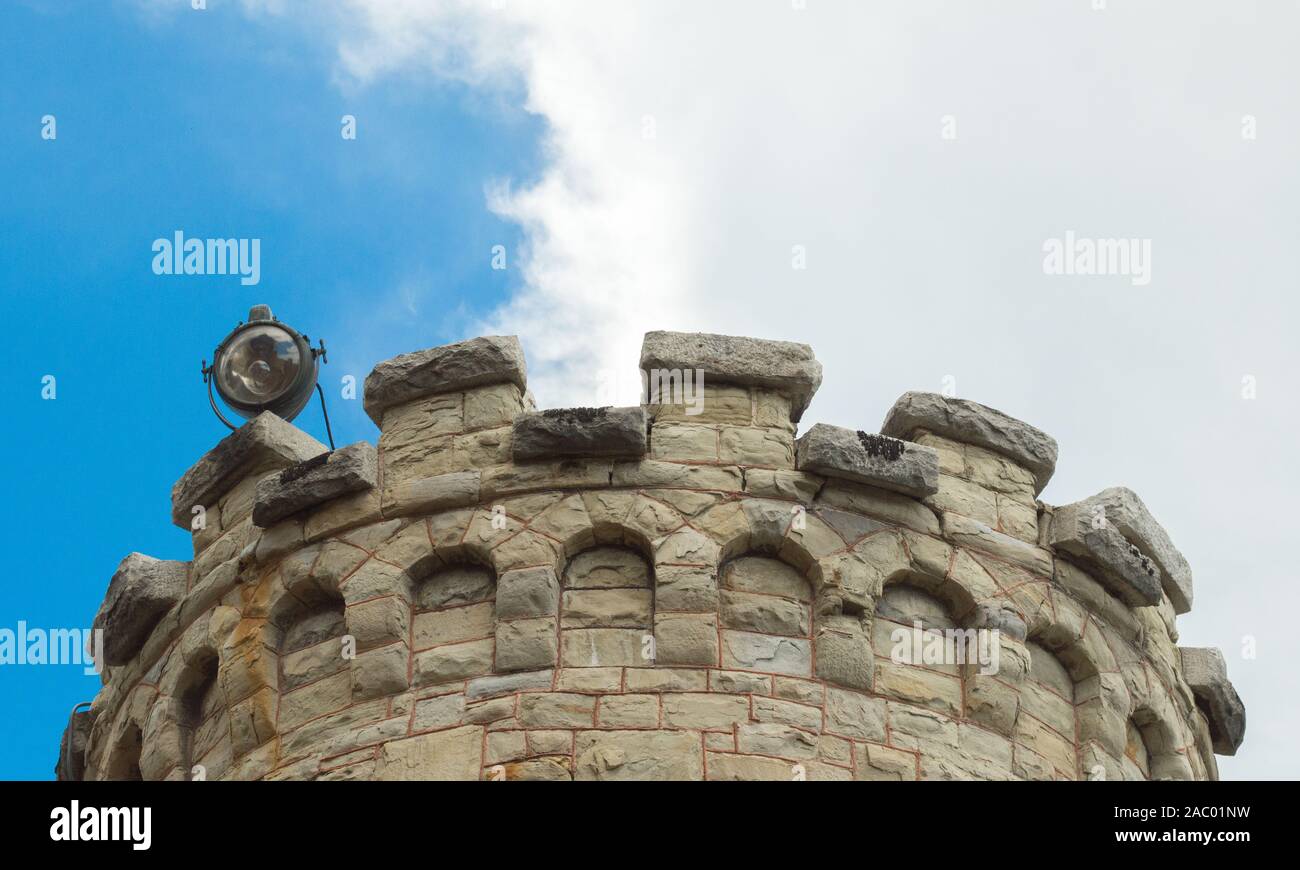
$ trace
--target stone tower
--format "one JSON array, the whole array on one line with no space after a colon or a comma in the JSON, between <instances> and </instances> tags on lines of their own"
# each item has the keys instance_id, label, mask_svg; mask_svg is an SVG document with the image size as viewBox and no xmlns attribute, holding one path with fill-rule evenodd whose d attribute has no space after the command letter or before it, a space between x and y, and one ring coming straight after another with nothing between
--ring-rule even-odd
<instances>
[{"instance_id":1,"label":"stone tower","mask_svg":"<svg viewBox=\"0 0 1300 870\"><path fill-rule=\"evenodd\" d=\"M1061 508L1037 501L1057 462L1056 441L1031 426L974 402L920 392L902 396L876 435L817 423L796 439L796 425L822 379L809 346L726 336L657 332L646 335L641 357L647 401L639 407L536 411L527 389L523 353L515 337L483 337L379 363L365 382L364 408L381 430L377 449L364 441L333 451L268 413L225 438L183 475L172 491L172 522L193 532L194 559L183 563L130 554L117 569L95 622L105 635L104 688L65 733L58 774L69 779L957 779L1216 779L1215 753L1232 755L1244 735L1244 712L1217 650L1178 648L1175 616L1192 605L1191 569L1133 491L1115 487Z\"/></svg>"}]
</instances>

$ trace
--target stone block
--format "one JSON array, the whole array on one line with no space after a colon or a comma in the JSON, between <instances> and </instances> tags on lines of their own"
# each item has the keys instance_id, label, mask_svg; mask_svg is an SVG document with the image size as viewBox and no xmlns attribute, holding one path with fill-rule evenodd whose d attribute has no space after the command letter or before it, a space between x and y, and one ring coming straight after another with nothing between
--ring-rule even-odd
<instances>
[{"instance_id":1,"label":"stone block","mask_svg":"<svg viewBox=\"0 0 1300 870\"><path fill-rule=\"evenodd\" d=\"M178 527L189 530L194 506L210 508L238 484L250 475L288 467L327 452L327 448L315 439L273 414L266 412L246 423L223 439L194 465L177 481L172 490L172 521Z\"/></svg>"},{"instance_id":2,"label":"stone block","mask_svg":"<svg viewBox=\"0 0 1300 870\"><path fill-rule=\"evenodd\" d=\"M742 753L798 760L817 757L819 740L816 734L786 725L778 724L744 723L737 728L737 750Z\"/></svg>"},{"instance_id":3,"label":"stone block","mask_svg":"<svg viewBox=\"0 0 1300 870\"><path fill-rule=\"evenodd\" d=\"M666 726L678 728L701 729L732 729L734 724L749 721L749 701L745 696L721 694L672 693L662 696L663 719Z\"/></svg>"},{"instance_id":4,"label":"stone block","mask_svg":"<svg viewBox=\"0 0 1300 870\"><path fill-rule=\"evenodd\" d=\"M938 492L939 462L935 449L897 439L820 423L815 425L796 442L796 457L799 470L866 484L920 498Z\"/></svg>"},{"instance_id":5,"label":"stone block","mask_svg":"<svg viewBox=\"0 0 1300 870\"><path fill-rule=\"evenodd\" d=\"M647 452L647 436L648 420L644 407L620 407L555 409L523 414L514 419L511 443L513 457L516 461L570 457L641 457Z\"/></svg>"},{"instance_id":6,"label":"stone block","mask_svg":"<svg viewBox=\"0 0 1300 870\"><path fill-rule=\"evenodd\" d=\"M830 683L857 689L871 690L874 662L874 654L860 619L855 616L841 615L825 617L819 620L814 644L816 656L817 677Z\"/></svg>"},{"instance_id":7,"label":"stone block","mask_svg":"<svg viewBox=\"0 0 1300 870\"><path fill-rule=\"evenodd\" d=\"M908 392L899 398L889 412L881 428L882 434L910 440L918 430L924 430L963 444L970 444L990 450L1007 457L1031 472L1035 479L1035 494L1042 491L1053 474L1058 454L1056 440L1041 431L1002 412L974 402L926 392Z\"/></svg>"},{"instance_id":8,"label":"stone block","mask_svg":"<svg viewBox=\"0 0 1300 870\"><path fill-rule=\"evenodd\" d=\"M702 384L727 384L765 388L785 396L791 400L790 420L798 422L822 381L822 368L807 345L790 342L711 334L655 331L645 334L639 366L644 374L657 371L702 371Z\"/></svg>"},{"instance_id":9,"label":"stone block","mask_svg":"<svg viewBox=\"0 0 1300 870\"><path fill-rule=\"evenodd\" d=\"M416 614L414 618L414 628L413 641L417 650L423 650L434 646L484 638L492 635L494 628L493 604L489 601Z\"/></svg>"},{"instance_id":10,"label":"stone block","mask_svg":"<svg viewBox=\"0 0 1300 870\"><path fill-rule=\"evenodd\" d=\"M405 643L398 643L359 654L351 663L352 694L354 702L393 695L404 691L410 686L409 671L410 652Z\"/></svg>"},{"instance_id":11,"label":"stone block","mask_svg":"<svg viewBox=\"0 0 1300 870\"><path fill-rule=\"evenodd\" d=\"M309 459L262 478L257 484L252 511L253 524L259 527L268 528L284 518L334 499L371 489L376 485L378 461L375 447L363 441Z\"/></svg>"},{"instance_id":12,"label":"stone block","mask_svg":"<svg viewBox=\"0 0 1300 870\"><path fill-rule=\"evenodd\" d=\"M886 701L867 697L858 693L827 687L825 709L827 730L846 737L884 743L886 736Z\"/></svg>"},{"instance_id":13,"label":"stone block","mask_svg":"<svg viewBox=\"0 0 1300 870\"><path fill-rule=\"evenodd\" d=\"M722 633L722 667L795 676L810 676L812 652L810 640L725 630Z\"/></svg>"},{"instance_id":14,"label":"stone block","mask_svg":"<svg viewBox=\"0 0 1300 870\"><path fill-rule=\"evenodd\" d=\"M414 654L415 685L422 686L483 676L491 672L494 642L492 638L445 645Z\"/></svg>"},{"instance_id":15,"label":"stone block","mask_svg":"<svg viewBox=\"0 0 1300 870\"><path fill-rule=\"evenodd\" d=\"M659 696L651 694L625 694L602 697L598 711L599 726L607 728L659 728Z\"/></svg>"},{"instance_id":16,"label":"stone block","mask_svg":"<svg viewBox=\"0 0 1300 870\"><path fill-rule=\"evenodd\" d=\"M526 368L522 348L515 336L484 336L452 344L401 355L377 365L366 379L364 389L364 410L382 428L385 409L425 397L503 383L513 383L521 392L526 390Z\"/></svg>"},{"instance_id":17,"label":"stone block","mask_svg":"<svg viewBox=\"0 0 1300 870\"><path fill-rule=\"evenodd\" d=\"M1193 602L1193 584L1190 566L1173 544L1164 528L1155 520L1139 497L1126 487L1111 487L1078 502L1056 509L1052 536L1056 538L1056 523L1061 521L1061 536L1077 537L1081 531L1076 524L1081 520L1089 520L1089 526L1103 523L1119 532L1122 537L1133 545L1158 568L1163 588L1178 614L1189 612Z\"/></svg>"},{"instance_id":18,"label":"stone block","mask_svg":"<svg viewBox=\"0 0 1300 870\"><path fill-rule=\"evenodd\" d=\"M136 655L158 622L186 594L189 562L160 560L134 552L120 562L110 582L104 599L94 619L92 629L103 631L103 652L105 663L111 666L125 665Z\"/></svg>"},{"instance_id":19,"label":"stone block","mask_svg":"<svg viewBox=\"0 0 1300 870\"><path fill-rule=\"evenodd\" d=\"M465 695L468 700L478 700L514 694L523 691L541 691L550 689L554 678L554 673L551 669L541 671L489 676L472 679L468 682Z\"/></svg>"},{"instance_id":20,"label":"stone block","mask_svg":"<svg viewBox=\"0 0 1300 870\"><path fill-rule=\"evenodd\" d=\"M1095 507L1086 500L1055 509L1048 535L1049 545L1075 558L1093 570L1092 574L1114 594L1131 607L1143 607L1159 604L1163 594L1162 573L1155 563L1101 514L1095 513Z\"/></svg>"},{"instance_id":21,"label":"stone block","mask_svg":"<svg viewBox=\"0 0 1300 870\"><path fill-rule=\"evenodd\" d=\"M1221 755L1234 755L1243 740L1246 723L1244 705L1227 676L1226 662L1221 651L1215 648L1201 648L1179 647L1183 676L1208 720L1214 751Z\"/></svg>"},{"instance_id":22,"label":"stone block","mask_svg":"<svg viewBox=\"0 0 1300 870\"><path fill-rule=\"evenodd\" d=\"M483 728L478 726L467 726L388 742L382 748L375 771L376 779L383 781L406 781L431 780L472 781L479 780L483 747Z\"/></svg>"},{"instance_id":23,"label":"stone block","mask_svg":"<svg viewBox=\"0 0 1300 870\"><path fill-rule=\"evenodd\" d=\"M682 731L586 731L578 733L575 740L575 779L587 781L698 781L703 779L703 764L699 735Z\"/></svg>"},{"instance_id":24,"label":"stone block","mask_svg":"<svg viewBox=\"0 0 1300 870\"><path fill-rule=\"evenodd\" d=\"M654 616L655 664L686 666L716 666L718 661L718 643L717 616L713 613L692 614L688 613L659 613Z\"/></svg>"},{"instance_id":25,"label":"stone block","mask_svg":"<svg viewBox=\"0 0 1300 870\"><path fill-rule=\"evenodd\" d=\"M561 662L564 667L650 667L654 664L653 657L652 632L648 629L568 629L563 632Z\"/></svg>"},{"instance_id":26,"label":"stone block","mask_svg":"<svg viewBox=\"0 0 1300 870\"><path fill-rule=\"evenodd\" d=\"M531 567L506 572L501 575L498 581L496 604L497 619L507 619L549 616L554 616L558 611L560 599L559 583L553 568L548 567Z\"/></svg>"},{"instance_id":27,"label":"stone block","mask_svg":"<svg viewBox=\"0 0 1300 870\"><path fill-rule=\"evenodd\" d=\"M593 727L596 698L588 695L561 693L525 693L519 696L519 721L526 728L560 728Z\"/></svg>"},{"instance_id":28,"label":"stone block","mask_svg":"<svg viewBox=\"0 0 1300 870\"><path fill-rule=\"evenodd\" d=\"M476 504L479 500L482 473L477 470L468 470L409 480L385 488L382 498L382 508L386 518L415 513L422 513Z\"/></svg>"},{"instance_id":29,"label":"stone block","mask_svg":"<svg viewBox=\"0 0 1300 870\"><path fill-rule=\"evenodd\" d=\"M720 592L720 617L723 625L728 628L760 633L806 637L810 632L811 608L807 605L781 597L737 591L727 589Z\"/></svg>"},{"instance_id":30,"label":"stone block","mask_svg":"<svg viewBox=\"0 0 1300 870\"><path fill-rule=\"evenodd\" d=\"M495 669L499 672L536 670L555 667L558 654L558 635L554 617L541 617L497 623Z\"/></svg>"},{"instance_id":31,"label":"stone block","mask_svg":"<svg viewBox=\"0 0 1300 870\"><path fill-rule=\"evenodd\" d=\"M396 642L406 642L410 633L410 607L404 600L394 597L386 597L360 602L346 608L347 631L355 638L358 651L364 651Z\"/></svg>"},{"instance_id":32,"label":"stone block","mask_svg":"<svg viewBox=\"0 0 1300 870\"><path fill-rule=\"evenodd\" d=\"M616 589L570 590L563 593L563 602L561 623L564 628L649 628L652 622L653 606L653 593L650 589L628 588Z\"/></svg>"},{"instance_id":33,"label":"stone block","mask_svg":"<svg viewBox=\"0 0 1300 870\"><path fill-rule=\"evenodd\" d=\"M942 534L948 540L960 546L982 551L996 557L1001 560L1019 565L1041 576L1051 577L1053 569L1052 558L1048 551L1034 545L1001 533L977 520L954 513L946 512L942 516Z\"/></svg>"}]
</instances>

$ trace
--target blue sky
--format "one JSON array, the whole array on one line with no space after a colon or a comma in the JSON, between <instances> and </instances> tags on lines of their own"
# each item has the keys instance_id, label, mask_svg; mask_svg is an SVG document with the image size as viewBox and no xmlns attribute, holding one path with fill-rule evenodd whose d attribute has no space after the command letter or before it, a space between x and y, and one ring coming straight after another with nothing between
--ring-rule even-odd
<instances>
[{"instance_id":1,"label":"blue sky","mask_svg":"<svg viewBox=\"0 0 1300 870\"><path fill-rule=\"evenodd\" d=\"M8 463L3 521L11 560L10 575L0 587L0 627L88 627L116 563L131 550L175 560L191 557L189 535L168 522L170 486L224 431L207 407L198 364L254 303L267 302L281 319L327 342L331 355L321 380L334 391L330 409L337 444L376 437L358 401L342 401L337 386L345 373L362 381L375 361L455 339L508 293L513 273L489 268L492 245L516 246L519 230L486 210L484 187L498 179L529 180L536 172L540 121L508 101L430 79L389 79L361 89L333 84L333 49L286 24L253 27L235 15L146 17L133 5L89 2L59 4L0 3L0 287L6 332L0 374L6 411L0 438ZM98 683L75 667L0 667L0 778L51 777L61 731L73 704L92 698ZM261 282L248 288L231 276L154 276L151 243L177 230L199 237L261 238ZM297 423L324 441L319 412L313 405ZM340 137L340 117L357 116L357 140ZM41 399L42 376L57 377L57 399ZM41 139L41 117L55 115L57 139Z\"/></svg>"}]
</instances>

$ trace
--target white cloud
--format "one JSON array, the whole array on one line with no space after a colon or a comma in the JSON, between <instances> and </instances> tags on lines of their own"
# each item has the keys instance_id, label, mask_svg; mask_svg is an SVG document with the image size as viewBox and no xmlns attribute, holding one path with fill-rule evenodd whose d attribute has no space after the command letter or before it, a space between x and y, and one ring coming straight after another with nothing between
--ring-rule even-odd
<instances>
[{"instance_id":1,"label":"white cloud","mask_svg":"<svg viewBox=\"0 0 1300 870\"><path fill-rule=\"evenodd\" d=\"M1300 776L1291 738L1300 700L1277 690L1291 682L1298 641L1288 622L1299 604L1290 560L1274 556L1291 532L1289 496L1300 483L1291 435L1300 422L1295 395L1294 205L1300 198L1294 166L1297 9L1266 4L1234 16L1217 2L1112 3L1102 12L1087 2L951 3L755 2L432 3L350 0L338 49L342 73L358 80L418 69L490 89L523 83L529 108L548 120L547 167L539 184L491 192L490 206L526 229L525 288L483 328L523 336L538 399L546 406L634 399L601 394L600 385L634 376L641 332L654 328L693 329L808 341L826 366L826 384L806 419L874 429L897 394L955 377L959 393L1038 424L1062 441L1061 464L1047 500L1066 502L1119 482L1138 490L1186 552L1198 576L1197 608L1180 620L1184 644L1223 646L1252 716L1243 755L1223 762L1225 775ZM1068 230L1083 236L1151 238L1152 282L1044 276L1041 245ZM1246 373L1259 379L1259 399L1244 402L1237 391ZM1260 660L1235 655L1245 634L1259 637ZM1258 140L1244 141L1239 130L1246 114L1258 117ZM807 270L790 268L793 245L807 246ZM957 139L939 136L945 115L955 116Z\"/></svg>"}]
</instances>

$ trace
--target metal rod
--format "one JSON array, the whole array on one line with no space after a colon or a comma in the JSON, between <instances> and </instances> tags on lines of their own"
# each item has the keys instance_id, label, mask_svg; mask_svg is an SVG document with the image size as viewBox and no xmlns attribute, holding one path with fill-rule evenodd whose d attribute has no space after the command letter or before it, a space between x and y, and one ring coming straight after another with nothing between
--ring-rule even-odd
<instances>
[{"instance_id":1,"label":"metal rod","mask_svg":"<svg viewBox=\"0 0 1300 870\"><path fill-rule=\"evenodd\" d=\"M319 395L330 448L332 452L335 448L326 405L322 387L318 381L315 385Z\"/></svg>"},{"instance_id":2,"label":"metal rod","mask_svg":"<svg viewBox=\"0 0 1300 870\"><path fill-rule=\"evenodd\" d=\"M232 431L236 430L238 427L230 423L224 416L219 409L213 395L212 377L205 377L207 384L209 401L212 408L217 417Z\"/></svg>"}]
</instances>

